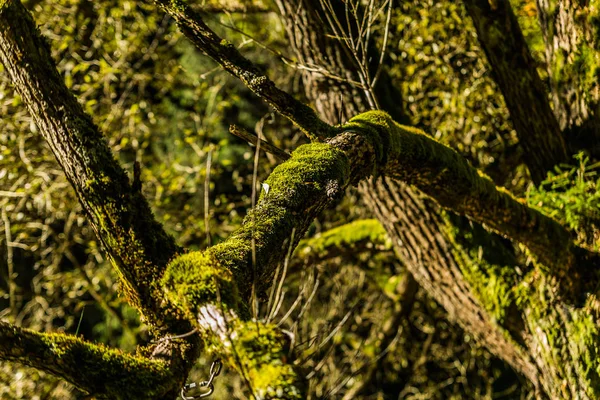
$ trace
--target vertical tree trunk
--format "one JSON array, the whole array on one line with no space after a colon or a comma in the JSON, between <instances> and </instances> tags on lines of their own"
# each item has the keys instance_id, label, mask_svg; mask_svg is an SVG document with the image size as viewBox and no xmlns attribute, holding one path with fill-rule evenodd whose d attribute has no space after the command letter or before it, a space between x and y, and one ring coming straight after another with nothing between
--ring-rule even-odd
<instances>
[{"instance_id":1,"label":"vertical tree trunk","mask_svg":"<svg viewBox=\"0 0 600 400\"><path fill-rule=\"evenodd\" d=\"M477 337L479 341L536 385L540 385L537 367L520 346L509 340L473 293L461 270L461 260L456 260L457 251L449 234L443 211L433 202L417 193L408 185L388 178L377 178L360 184L358 189L369 208L383 224L392 240L396 251L407 268L421 286L446 309L451 319L458 321L464 329ZM277 4L286 21L287 32L295 54L301 62L313 67L318 66L336 76L345 76L349 80L357 80L352 74L356 69L341 42L332 38L323 22L326 18L322 9L306 0L299 3L285 0L278 0ZM322 73L308 70L303 72L305 92L309 100L313 101L320 115L328 122L337 123L341 114L345 119L368 109L364 93L349 83L329 78ZM394 94L394 88L384 71L380 82L388 83L375 89L384 110L398 120L405 120L398 91Z\"/></svg>"},{"instance_id":2,"label":"vertical tree trunk","mask_svg":"<svg viewBox=\"0 0 600 400\"><path fill-rule=\"evenodd\" d=\"M600 85L598 85L598 69L600 65L598 21L600 17L600 10L595 2L568 0L537 0L538 16L545 43L545 53L554 111L561 128L566 131L566 139L572 151L586 149L596 156L600 153L600 117L598 108L600 99Z\"/></svg>"},{"instance_id":3,"label":"vertical tree trunk","mask_svg":"<svg viewBox=\"0 0 600 400\"><path fill-rule=\"evenodd\" d=\"M359 190L368 206L383 224L392 240L397 253L421 286L448 311L451 318L455 319L482 344L532 382L538 396L556 399L589 399L598 397L600 388L595 348L600 337L591 299L582 309L566 303L558 295L560 283L544 277L536 268L519 264L512 249L506 247L498 237L489 234L481 227L460 217L452 217L441 210L439 206L403 183L380 177L361 184ZM307 97L314 103L320 115L330 122L338 122L340 115L346 117L367 109L364 93L347 82L341 82L326 75L342 76L356 70L341 43L326 28L324 10L310 1L276 0L286 22L287 32L298 59L314 67L318 66L329 73L320 73L318 68L302 71ZM398 99L379 97L380 105L398 119L402 118Z\"/></svg>"},{"instance_id":4,"label":"vertical tree trunk","mask_svg":"<svg viewBox=\"0 0 600 400\"><path fill-rule=\"evenodd\" d=\"M486 0L465 0L464 4L474 23L479 41L487 56L495 79L504 97L520 143L527 155L525 159L533 181L538 184L545 179L546 175L555 165L568 160L566 148L559 125L550 107L545 88L539 76L533 59L508 0L497 0L493 2Z\"/></svg>"}]
</instances>

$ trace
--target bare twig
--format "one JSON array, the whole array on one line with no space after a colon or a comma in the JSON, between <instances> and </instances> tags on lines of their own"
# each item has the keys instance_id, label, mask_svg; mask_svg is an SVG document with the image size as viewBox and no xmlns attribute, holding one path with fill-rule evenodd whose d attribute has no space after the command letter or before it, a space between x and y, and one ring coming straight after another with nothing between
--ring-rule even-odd
<instances>
[{"instance_id":1,"label":"bare twig","mask_svg":"<svg viewBox=\"0 0 600 400\"><path fill-rule=\"evenodd\" d=\"M267 152L274 155L279 159L283 161L287 160L291 157L290 154L266 141L261 139L255 134L247 130L240 126L236 125L230 125L230 133L238 137L252 145L261 148Z\"/></svg>"}]
</instances>

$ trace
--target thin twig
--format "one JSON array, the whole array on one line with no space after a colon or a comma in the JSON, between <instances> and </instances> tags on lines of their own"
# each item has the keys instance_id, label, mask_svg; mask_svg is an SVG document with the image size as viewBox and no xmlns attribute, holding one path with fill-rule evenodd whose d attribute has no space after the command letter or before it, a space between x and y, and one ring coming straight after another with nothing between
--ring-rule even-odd
<instances>
[{"instance_id":1,"label":"thin twig","mask_svg":"<svg viewBox=\"0 0 600 400\"><path fill-rule=\"evenodd\" d=\"M288 160L291 156L290 154L283 150L273 145L266 141L261 139L255 134L238 125L230 125L229 132L256 147L259 147L283 161Z\"/></svg>"}]
</instances>

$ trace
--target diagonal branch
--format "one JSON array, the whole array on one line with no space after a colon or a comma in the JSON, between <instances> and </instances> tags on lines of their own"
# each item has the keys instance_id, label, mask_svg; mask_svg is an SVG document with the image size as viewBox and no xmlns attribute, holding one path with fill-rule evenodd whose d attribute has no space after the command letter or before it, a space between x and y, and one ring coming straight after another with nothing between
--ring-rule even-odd
<instances>
[{"instance_id":1,"label":"diagonal branch","mask_svg":"<svg viewBox=\"0 0 600 400\"><path fill-rule=\"evenodd\" d=\"M126 393L129 399L172 398L176 395L173 384L176 379L165 362L146 359L85 341L75 336L57 333L41 333L17 327L0 321L0 359L16 362L48 372L63 378L77 387L93 395L112 398L122 398Z\"/></svg>"},{"instance_id":2,"label":"diagonal branch","mask_svg":"<svg viewBox=\"0 0 600 400\"><path fill-rule=\"evenodd\" d=\"M523 243L540 262L552 270L551 273L566 277L575 265L580 269L596 266L598 255L574 245L571 233L555 220L538 211L527 206L524 200L516 198L504 188L496 187L491 179L470 165L467 160L452 149L438 142L418 129L397 124L386 112L372 111L355 117L342 127L346 131L356 129L368 134L369 129L376 140L379 172L383 175L395 178L413 185L434 199L442 206L485 225L495 231L516 241ZM571 275L570 280L575 281L578 277Z\"/></svg>"},{"instance_id":3,"label":"diagonal branch","mask_svg":"<svg viewBox=\"0 0 600 400\"><path fill-rule=\"evenodd\" d=\"M279 113L294 123L308 136L313 140L318 139L322 140L335 134L332 127L321 120L313 109L295 99L289 94L281 90L250 61L240 54L233 44L221 38L208 27L197 13L183 0L155 0L156 4L160 6L165 12L174 18L178 26L183 33L196 47L222 66L227 71L241 80L250 89L269 104Z\"/></svg>"},{"instance_id":4,"label":"diagonal branch","mask_svg":"<svg viewBox=\"0 0 600 400\"><path fill-rule=\"evenodd\" d=\"M352 129L363 131L361 137L366 138L375 148L381 174L399 179L414 185L435 199L443 206L491 227L495 231L522 243L545 265L561 276L577 262L581 268L595 264L597 256L574 245L570 233L559 223L536 210L527 207L524 201L515 198L503 188L497 188L489 178L470 166L466 160L453 150L435 141L417 129L401 126L385 113L373 112L356 116L352 123L343 128L347 131ZM257 70L248 60L242 57L232 48L219 48L216 44L225 42L210 30L184 5L177 6L160 1L161 6L176 18L185 34L200 48L230 71ZM200 36L200 32L210 37L209 45ZM275 100L256 92L269 103ZM242 82L248 84L247 80L241 75ZM576 281L576 276L570 276L572 282Z\"/></svg>"},{"instance_id":5,"label":"diagonal branch","mask_svg":"<svg viewBox=\"0 0 600 400\"><path fill-rule=\"evenodd\" d=\"M261 0L236 0L232 1L212 0L204 1L202 5L198 6L199 11L207 13L263 13L271 11Z\"/></svg>"},{"instance_id":6,"label":"diagonal branch","mask_svg":"<svg viewBox=\"0 0 600 400\"><path fill-rule=\"evenodd\" d=\"M169 314L164 311L154 283L160 278L168 261L181 250L155 219L149 206L142 194L131 185L127 174L118 164L100 131L64 84L51 57L49 46L38 30L32 17L18 0L5 0L0 3L0 59L12 79L16 92L22 97L41 133L49 145L75 191L98 237L103 244L121 275L124 290L129 300L140 309L149 322L162 326L174 322ZM190 329L184 325L180 327L182 331Z\"/></svg>"},{"instance_id":7,"label":"diagonal branch","mask_svg":"<svg viewBox=\"0 0 600 400\"><path fill-rule=\"evenodd\" d=\"M487 0L464 0L465 6L474 23L479 41L487 56L496 82L502 92L521 145L528 155L525 159L534 182L538 184L546 178L546 173L559 163L568 161L565 143L559 125L549 104L548 95L535 67L536 63L531 55L511 6L508 0L497 0L492 2Z\"/></svg>"}]
</instances>

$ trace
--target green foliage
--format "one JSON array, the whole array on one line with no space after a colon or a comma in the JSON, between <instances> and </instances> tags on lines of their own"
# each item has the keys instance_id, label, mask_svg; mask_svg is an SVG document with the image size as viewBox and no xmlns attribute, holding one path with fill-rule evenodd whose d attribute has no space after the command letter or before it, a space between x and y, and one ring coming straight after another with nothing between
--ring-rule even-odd
<instances>
[{"instance_id":1,"label":"green foliage","mask_svg":"<svg viewBox=\"0 0 600 400\"><path fill-rule=\"evenodd\" d=\"M368 219L354 221L339 227L331 229L312 238L301 241L296 250L299 254L313 252L323 254L327 254L332 248L353 247L359 242L364 241L370 242L372 246L383 245L387 249L391 249L391 244L383 227L379 221L375 219Z\"/></svg>"},{"instance_id":2,"label":"green foliage","mask_svg":"<svg viewBox=\"0 0 600 400\"><path fill-rule=\"evenodd\" d=\"M556 168L554 172L549 173L547 179L538 187L532 186L528 192L527 201L531 206L536 207L570 227L573 231L577 232L580 241L596 250L600 247L599 237L600 221L600 177L598 173L600 169L600 163L591 161L589 157L582 152L574 156L575 165L562 165Z\"/></svg>"}]
</instances>

